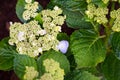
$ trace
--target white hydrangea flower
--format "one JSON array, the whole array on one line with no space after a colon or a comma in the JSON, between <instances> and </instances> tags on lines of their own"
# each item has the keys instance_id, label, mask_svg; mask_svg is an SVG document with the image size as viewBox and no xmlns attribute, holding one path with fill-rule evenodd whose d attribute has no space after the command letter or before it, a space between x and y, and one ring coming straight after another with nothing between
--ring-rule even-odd
<instances>
[{"instance_id":1,"label":"white hydrangea flower","mask_svg":"<svg viewBox=\"0 0 120 80\"><path fill-rule=\"evenodd\" d=\"M29 4L26 4L24 8L25 10L22 15L23 19L25 20L29 20L30 18L34 18L38 15L37 11L39 7L38 4L38 2L30 3L33 1L31 0L27 0L25 1Z\"/></svg>"},{"instance_id":2,"label":"white hydrangea flower","mask_svg":"<svg viewBox=\"0 0 120 80\"><path fill-rule=\"evenodd\" d=\"M68 49L69 45L68 41L67 40L63 40L61 41L60 41L57 47L62 53L66 53Z\"/></svg>"},{"instance_id":3,"label":"white hydrangea flower","mask_svg":"<svg viewBox=\"0 0 120 80\"><path fill-rule=\"evenodd\" d=\"M54 10L59 10L59 8L60 7L56 6L55 5Z\"/></svg>"},{"instance_id":4,"label":"white hydrangea flower","mask_svg":"<svg viewBox=\"0 0 120 80\"><path fill-rule=\"evenodd\" d=\"M35 18L38 14L39 13L33 13L32 12L31 17Z\"/></svg>"},{"instance_id":5,"label":"white hydrangea flower","mask_svg":"<svg viewBox=\"0 0 120 80\"><path fill-rule=\"evenodd\" d=\"M24 32L19 32L17 37L18 37L19 42L20 41L24 40L26 39L22 36L24 36Z\"/></svg>"},{"instance_id":6,"label":"white hydrangea flower","mask_svg":"<svg viewBox=\"0 0 120 80\"><path fill-rule=\"evenodd\" d=\"M30 11L28 10L26 10L24 11L22 16L24 20L29 20L31 16L30 13Z\"/></svg>"},{"instance_id":7,"label":"white hydrangea flower","mask_svg":"<svg viewBox=\"0 0 120 80\"><path fill-rule=\"evenodd\" d=\"M35 57L39 55L40 52L42 54L43 51L47 51L48 50L53 49L57 51L58 51L57 44L58 46L59 42L57 39L57 35L58 35L60 31L61 33L61 27L64 22L64 21L66 17L59 14L62 14L62 9L60 9L60 8L56 6L54 9L55 10L42 10L42 12L40 13L43 23L43 25L41 26L38 24L39 22L35 20L24 24L19 23L15 23L11 25L10 30L10 38L9 42L12 46L13 45L15 44L17 48L17 50L19 53L26 54L32 57ZM37 14L38 4L37 2L32 2L34 3L28 3L24 8L25 10L22 15L24 20L30 20L30 18L34 18L38 13ZM62 52L64 53L67 51ZM27 1L29 2L29 0Z\"/></svg>"},{"instance_id":8,"label":"white hydrangea flower","mask_svg":"<svg viewBox=\"0 0 120 80\"><path fill-rule=\"evenodd\" d=\"M41 54L43 50L42 49L42 48L39 48L38 50Z\"/></svg>"},{"instance_id":9,"label":"white hydrangea flower","mask_svg":"<svg viewBox=\"0 0 120 80\"><path fill-rule=\"evenodd\" d=\"M21 48L20 46L19 51L22 52L22 47Z\"/></svg>"},{"instance_id":10,"label":"white hydrangea flower","mask_svg":"<svg viewBox=\"0 0 120 80\"><path fill-rule=\"evenodd\" d=\"M57 31L61 32L61 26L56 26L55 29L55 31Z\"/></svg>"},{"instance_id":11,"label":"white hydrangea flower","mask_svg":"<svg viewBox=\"0 0 120 80\"><path fill-rule=\"evenodd\" d=\"M35 46L38 44L34 42L33 43L32 41L32 45Z\"/></svg>"},{"instance_id":12,"label":"white hydrangea flower","mask_svg":"<svg viewBox=\"0 0 120 80\"><path fill-rule=\"evenodd\" d=\"M55 37L53 35L49 35L48 33L47 38L47 39L51 41L51 40L55 40Z\"/></svg>"},{"instance_id":13,"label":"white hydrangea flower","mask_svg":"<svg viewBox=\"0 0 120 80\"><path fill-rule=\"evenodd\" d=\"M37 34L44 35L47 33L46 30L41 30L37 32L39 33Z\"/></svg>"},{"instance_id":14,"label":"white hydrangea flower","mask_svg":"<svg viewBox=\"0 0 120 80\"><path fill-rule=\"evenodd\" d=\"M14 45L14 44L11 38L8 42L10 45Z\"/></svg>"},{"instance_id":15,"label":"white hydrangea flower","mask_svg":"<svg viewBox=\"0 0 120 80\"><path fill-rule=\"evenodd\" d=\"M39 55L39 53L36 49L34 52L34 57Z\"/></svg>"},{"instance_id":16,"label":"white hydrangea flower","mask_svg":"<svg viewBox=\"0 0 120 80\"><path fill-rule=\"evenodd\" d=\"M33 1L31 0L25 0L26 3L31 3Z\"/></svg>"},{"instance_id":17,"label":"white hydrangea flower","mask_svg":"<svg viewBox=\"0 0 120 80\"><path fill-rule=\"evenodd\" d=\"M54 23L50 23L50 25L51 27L56 26Z\"/></svg>"}]
</instances>

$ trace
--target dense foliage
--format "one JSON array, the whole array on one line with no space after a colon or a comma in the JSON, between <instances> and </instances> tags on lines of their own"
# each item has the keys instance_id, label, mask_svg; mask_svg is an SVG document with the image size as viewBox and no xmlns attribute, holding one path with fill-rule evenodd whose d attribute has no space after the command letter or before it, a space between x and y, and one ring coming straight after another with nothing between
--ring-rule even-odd
<instances>
[{"instance_id":1,"label":"dense foliage","mask_svg":"<svg viewBox=\"0 0 120 80\"><path fill-rule=\"evenodd\" d=\"M37 2L33 0L18 0L16 7L16 13L18 17L22 23L14 22L16 23L11 24L10 29L10 36L0 41L0 70L8 71L13 70L21 80L120 80L120 14L119 16L120 11L119 4L120 4L120 0L51 0L47 6L44 10L41 5ZM69 36L65 33L62 32L61 27L64 23L65 21L68 27L75 29L75 31Z\"/></svg>"}]
</instances>

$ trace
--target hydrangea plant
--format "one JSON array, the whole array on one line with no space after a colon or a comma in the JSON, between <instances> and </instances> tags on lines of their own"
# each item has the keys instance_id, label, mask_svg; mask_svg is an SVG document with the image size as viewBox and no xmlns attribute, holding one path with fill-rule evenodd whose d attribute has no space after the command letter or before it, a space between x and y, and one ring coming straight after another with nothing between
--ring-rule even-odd
<instances>
[{"instance_id":1,"label":"hydrangea plant","mask_svg":"<svg viewBox=\"0 0 120 80\"><path fill-rule=\"evenodd\" d=\"M21 22L10 22L10 29L9 27L10 32L9 37L5 38L0 41L0 69L5 71L14 70L14 71L20 80L120 80L120 19L119 12L120 14L120 9L118 4L120 4L120 0L50 0L49 4L48 4L46 9L43 9L41 5L37 2L33 0L18 0L16 7L16 13ZM62 26L65 22L69 28L73 28L74 32L70 35L68 35L62 31Z\"/></svg>"}]
</instances>

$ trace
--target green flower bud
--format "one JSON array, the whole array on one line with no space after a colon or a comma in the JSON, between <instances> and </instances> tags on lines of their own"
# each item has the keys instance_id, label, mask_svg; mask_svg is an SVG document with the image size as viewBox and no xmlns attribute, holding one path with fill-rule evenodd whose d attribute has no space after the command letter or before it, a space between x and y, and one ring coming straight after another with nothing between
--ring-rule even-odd
<instances>
[{"instance_id":1,"label":"green flower bud","mask_svg":"<svg viewBox=\"0 0 120 80\"><path fill-rule=\"evenodd\" d=\"M104 4L107 4L109 1L110 0L102 0Z\"/></svg>"},{"instance_id":2,"label":"green flower bud","mask_svg":"<svg viewBox=\"0 0 120 80\"><path fill-rule=\"evenodd\" d=\"M120 8L117 10L115 10L111 11L110 15L112 19L113 18L115 20L113 25L112 30L116 32L120 32L120 21L119 23L120 19L120 14L119 16L120 12Z\"/></svg>"},{"instance_id":3,"label":"green flower bud","mask_svg":"<svg viewBox=\"0 0 120 80\"><path fill-rule=\"evenodd\" d=\"M88 18L92 19L94 16L95 11L96 9L95 5L91 3L92 4L88 4L87 8L88 10L84 12L87 14Z\"/></svg>"},{"instance_id":4,"label":"green flower bud","mask_svg":"<svg viewBox=\"0 0 120 80\"><path fill-rule=\"evenodd\" d=\"M92 1L90 0L86 0L87 3L90 3Z\"/></svg>"},{"instance_id":5,"label":"green flower bud","mask_svg":"<svg viewBox=\"0 0 120 80\"><path fill-rule=\"evenodd\" d=\"M38 76L38 72L33 68L35 67L30 67L26 66L26 68L24 78L26 80L33 80Z\"/></svg>"},{"instance_id":6,"label":"green flower bud","mask_svg":"<svg viewBox=\"0 0 120 80\"><path fill-rule=\"evenodd\" d=\"M46 78L51 78L48 80L64 80L64 74L65 76L64 70L60 68L60 64L52 59L48 59L44 60L43 64L45 67L46 73L44 73L44 74L41 78L40 80L46 80Z\"/></svg>"}]
</instances>

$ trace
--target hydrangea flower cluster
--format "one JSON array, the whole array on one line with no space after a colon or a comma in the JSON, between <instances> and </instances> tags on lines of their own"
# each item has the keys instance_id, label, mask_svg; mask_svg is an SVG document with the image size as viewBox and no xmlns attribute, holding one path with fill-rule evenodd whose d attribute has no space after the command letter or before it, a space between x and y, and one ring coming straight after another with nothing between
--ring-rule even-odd
<instances>
[{"instance_id":1,"label":"hydrangea flower cluster","mask_svg":"<svg viewBox=\"0 0 120 80\"><path fill-rule=\"evenodd\" d=\"M22 15L24 20L30 20L31 18L35 18L37 15L38 14L37 11L39 7L38 4L38 2L36 2L32 3L32 0L25 0L26 4L24 8L26 10L22 13L24 14Z\"/></svg>"},{"instance_id":2,"label":"hydrangea flower cluster","mask_svg":"<svg viewBox=\"0 0 120 80\"><path fill-rule=\"evenodd\" d=\"M63 69L60 68L60 64L52 59L48 59L44 60L43 64L45 67L46 73L44 73L42 77L41 76L40 80L64 80L64 74L65 74Z\"/></svg>"},{"instance_id":3,"label":"hydrangea flower cluster","mask_svg":"<svg viewBox=\"0 0 120 80\"><path fill-rule=\"evenodd\" d=\"M30 67L26 66L25 75L24 76L24 80L33 80L38 76L38 72L33 68L35 67Z\"/></svg>"},{"instance_id":4,"label":"hydrangea flower cluster","mask_svg":"<svg viewBox=\"0 0 120 80\"><path fill-rule=\"evenodd\" d=\"M111 18L115 19L114 24L112 28L113 31L120 32L120 21L119 23L120 19L120 9L116 10L113 10L110 15L111 17Z\"/></svg>"},{"instance_id":5,"label":"hydrangea flower cluster","mask_svg":"<svg viewBox=\"0 0 120 80\"><path fill-rule=\"evenodd\" d=\"M107 7L102 8L104 7L99 7L97 8L93 3L89 3L87 7L88 10L85 12L87 15L89 19L93 19L93 20L98 22L100 24L104 24L108 22L107 17L106 19L106 14L108 14L108 10Z\"/></svg>"},{"instance_id":6,"label":"hydrangea flower cluster","mask_svg":"<svg viewBox=\"0 0 120 80\"><path fill-rule=\"evenodd\" d=\"M36 22L35 20L34 20L27 23L22 24L20 23L15 23L10 26L10 38L9 43L12 45L16 45L17 49L17 51L21 54L26 54L32 57L36 57L37 56L44 51L50 50L51 48L57 51L58 51L57 44L58 46L59 42L57 39L57 36L60 31L61 33L61 25L63 24L66 17L61 15L62 14L62 10L56 6L55 8L54 6L54 10L44 10L40 13L42 17L43 22L42 26L39 25L37 20Z\"/></svg>"}]
</instances>

